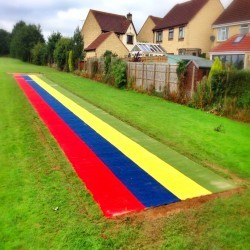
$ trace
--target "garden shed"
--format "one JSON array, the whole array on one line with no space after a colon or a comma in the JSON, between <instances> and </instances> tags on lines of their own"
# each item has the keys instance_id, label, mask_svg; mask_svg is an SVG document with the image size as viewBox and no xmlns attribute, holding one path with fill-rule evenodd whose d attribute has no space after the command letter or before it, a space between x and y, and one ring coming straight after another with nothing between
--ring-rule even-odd
<instances>
[{"instance_id":1,"label":"garden shed","mask_svg":"<svg viewBox=\"0 0 250 250\"><path fill-rule=\"evenodd\" d=\"M186 79L185 88L187 91L192 93L192 92L196 90L197 86L197 82L200 82L204 76L208 76L209 73L213 63L214 62L203 58L200 58L196 59L190 60L188 64L187 63L187 68Z\"/></svg>"}]
</instances>

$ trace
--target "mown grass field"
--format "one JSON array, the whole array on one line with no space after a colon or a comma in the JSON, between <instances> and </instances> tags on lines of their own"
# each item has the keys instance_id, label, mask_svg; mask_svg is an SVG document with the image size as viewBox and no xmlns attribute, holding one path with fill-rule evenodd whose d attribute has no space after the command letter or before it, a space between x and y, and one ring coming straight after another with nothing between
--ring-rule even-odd
<instances>
[{"instance_id":1,"label":"mown grass field","mask_svg":"<svg viewBox=\"0 0 250 250\"><path fill-rule=\"evenodd\" d=\"M249 231L250 225L250 194L249 189L250 169L250 124L240 123L175 104L153 97L126 90L118 90L106 85L44 67L39 67L8 58L0 58L0 180L0 249L154 249L247 249L250 241ZM205 166L228 178L232 178L243 187L242 191L218 198L178 212L164 212L164 209L146 211L135 216L110 219L104 218L92 198L74 172L71 166L60 149L31 106L11 75L14 72L28 72L43 73L46 78L62 86L88 101L116 116ZM214 131L220 124L223 128L222 132Z\"/></svg>"}]
</instances>

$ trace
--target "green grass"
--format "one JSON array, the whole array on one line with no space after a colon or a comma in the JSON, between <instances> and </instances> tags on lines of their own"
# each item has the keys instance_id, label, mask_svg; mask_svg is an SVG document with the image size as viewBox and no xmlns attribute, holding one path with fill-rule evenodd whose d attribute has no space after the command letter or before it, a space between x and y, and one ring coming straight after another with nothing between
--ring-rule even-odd
<instances>
[{"instance_id":1,"label":"green grass","mask_svg":"<svg viewBox=\"0 0 250 250\"><path fill-rule=\"evenodd\" d=\"M94 82L45 67L39 67L8 58L0 58L0 176L1 180L0 189L0 249L154 249L246 249L250 240L249 235L250 219L249 165L250 167L249 148L250 128L248 124L240 123L167 102L160 99L124 90L118 90L106 85ZM219 198L198 206L167 216L160 216L149 211L138 217L128 217L112 220L105 219L82 183L77 177L64 155L46 128L42 123L11 75L5 72L42 72L46 77L127 122L203 165L218 166L218 172L223 171L244 178L244 192L236 193L229 197ZM222 124L225 130L223 133L215 132L214 128Z\"/></svg>"}]
</instances>

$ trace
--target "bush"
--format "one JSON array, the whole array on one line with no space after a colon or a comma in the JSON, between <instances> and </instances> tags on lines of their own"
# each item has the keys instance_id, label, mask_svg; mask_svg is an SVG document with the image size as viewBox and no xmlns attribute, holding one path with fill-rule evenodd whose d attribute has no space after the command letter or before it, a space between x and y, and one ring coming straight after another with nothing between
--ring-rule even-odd
<instances>
[{"instance_id":1,"label":"bush","mask_svg":"<svg viewBox=\"0 0 250 250\"><path fill-rule=\"evenodd\" d=\"M68 64L69 72L73 72L74 68L73 63L73 52L71 49L69 52L68 60Z\"/></svg>"},{"instance_id":2,"label":"bush","mask_svg":"<svg viewBox=\"0 0 250 250\"><path fill-rule=\"evenodd\" d=\"M119 88L121 88L125 86L127 82L127 63L121 60L122 59L116 59L112 64L111 69L111 73L114 78L114 85Z\"/></svg>"},{"instance_id":3,"label":"bush","mask_svg":"<svg viewBox=\"0 0 250 250\"><path fill-rule=\"evenodd\" d=\"M194 106L194 107L203 109L209 106L212 102L213 94L211 90L211 84L207 77L203 77L202 81L199 84L198 82L197 90L194 94L192 98L192 103Z\"/></svg>"},{"instance_id":4,"label":"bush","mask_svg":"<svg viewBox=\"0 0 250 250\"><path fill-rule=\"evenodd\" d=\"M47 61L47 49L46 44L42 43L40 43L40 42L36 44L31 51L31 59L32 63L36 64L37 65L45 65Z\"/></svg>"},{"instance_id":5,"label":"bush","mask_svg":"<svg viewBox=\"0 0 250 250\"><path fill-rule=\"evenodd\" d=\"M66 69L67 72L68 64L68 50L69 52L72 48L72 41L70 38L66 38L62 37L56 44L56 46L54 52L54 58L58 68L61 70Z\"/></svg>"},{"instance_id":6,"label":"bush","mask_svg":"<svg viewBox=\"0 0 250 250\"><path fill-rule=\"evenodd\" d=\"M230 97L232 98L237 97L237 106L240 107L249 106L250 108L250 71L238 70L226 71L224 70L219 72L215 72L211 80L211 86L214 96L214 102L219 102L226 97Z\"/></svg>"}]
</instances>

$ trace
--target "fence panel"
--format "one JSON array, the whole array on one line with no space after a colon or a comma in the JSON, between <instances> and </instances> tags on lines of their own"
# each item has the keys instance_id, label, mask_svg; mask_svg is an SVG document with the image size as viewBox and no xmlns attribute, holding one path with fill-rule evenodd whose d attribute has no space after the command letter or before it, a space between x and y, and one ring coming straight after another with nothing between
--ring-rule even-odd
<instances>
[{"instance_id":1,"label":"fence panel","mask_svg":"<svg viewBox=\"0 0 250 250\"><path fill-rule=\"evenodd\" d=\"M153 90L157 92L163 92L167 87L171 93L172 92L177 91L177 82L178 80L176 72L177 65L172 65L165 63L138 62L128 62L128 79L134 79L134 87L141 90L146 91Z\"/></svg>"}]
</instances>

